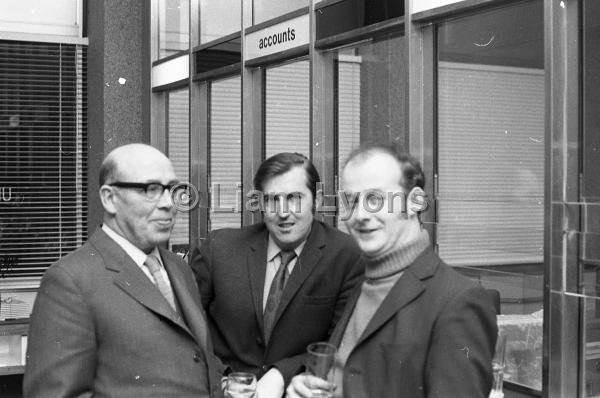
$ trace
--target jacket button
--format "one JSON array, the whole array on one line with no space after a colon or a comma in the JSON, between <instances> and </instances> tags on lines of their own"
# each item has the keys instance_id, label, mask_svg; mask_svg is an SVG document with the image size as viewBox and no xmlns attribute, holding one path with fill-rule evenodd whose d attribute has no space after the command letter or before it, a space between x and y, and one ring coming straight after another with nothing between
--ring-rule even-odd
<instances>
[{"instance_id":1,"label":"jacket button","mask_svg":"<svg viewBox=\"0 0 600 398\"><path fill-rule=\"evenodd\" d=\"M262 371L266 373L269 369L267 365L263 365L262 367Z\"/></svg>"},{"instance_id":2,"label":"jacket button","mask_svg":"<svg viewBox=\"0 0 600 398\"><path fill-rule=\"evenodd\" d=\"M262 346L263 345L263 341L262 341L261 337L257 337L255 341L257 342L255 343L259 346Z\"/></svg>"},{"instance_id":3,"label":"jacket button","mask_svg":"<svg viewBox=\"0 0 600 398\"><path fill-rule=\"evenodd\" d=\"M194 353L193 358L194 362L200 362L201 358L199 354L200 353L195 352L197 353Z\"/></svg>"}]
</instances>

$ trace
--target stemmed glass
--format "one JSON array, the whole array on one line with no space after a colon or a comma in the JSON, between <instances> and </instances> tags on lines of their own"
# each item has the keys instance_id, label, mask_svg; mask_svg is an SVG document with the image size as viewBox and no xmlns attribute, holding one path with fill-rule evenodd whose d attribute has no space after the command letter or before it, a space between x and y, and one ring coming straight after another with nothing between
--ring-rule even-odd
<instances>
[{"instance_id":1,"label":"stemmed glass","mask_svg":"<svg viewBox=\"0 0 600 398\"><path fill-rule=\"evenodd\" d=\"M225 398L255 398L256 396L257 380L255 375L251 373L237 372L229 374L226 379Z\"/></svg>"},{"instance_id":2,"label":"stemmed glass","mask_svg":"<svg viewBox=\"0 0 600 398\"><path fill-rule=\"evenodd\" d=\"M306 368L308 373L333 383L333 366L337 349L333 345L326 342L316 342L308 345L307 349ZM314 398L329 398L333 396L333 392L331 391L314 390L311 396Z\"/></svg>"},{"instance_id":3,"label":"stemmed glass","mask_svg":"<svg viewBox=\"0 0 600 398\"><path fill-rule=\"evenodd\" d=\"M495 352L494 356L492 360L493 378L493 386L489 398L504 398L503 389L503 375L505 366L506 334L499 334L496 344Z\"/></svg>"}]
</instances>

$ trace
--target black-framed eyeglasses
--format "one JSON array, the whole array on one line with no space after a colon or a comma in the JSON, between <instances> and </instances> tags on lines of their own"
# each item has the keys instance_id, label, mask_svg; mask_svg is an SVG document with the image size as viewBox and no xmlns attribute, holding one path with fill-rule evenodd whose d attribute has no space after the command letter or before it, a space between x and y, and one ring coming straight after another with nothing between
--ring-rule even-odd
<instances>
[{"instance_id":1,"label":"black-framed eyeglasses","mask_svg":"<svg viewBox=\"0 0 600 398\"><path fill-rule=\"evenodd\" d=\"M125 182L117 181L107 185L122 188L137 189L143 192L146 199L150 201L156 201L162 196L165 190L169 190L172 198L178 198L188 190L187 184L183 184L178 182L167 184L163 184L155 182L147 183Z\"/></svg>"}]
</instances>

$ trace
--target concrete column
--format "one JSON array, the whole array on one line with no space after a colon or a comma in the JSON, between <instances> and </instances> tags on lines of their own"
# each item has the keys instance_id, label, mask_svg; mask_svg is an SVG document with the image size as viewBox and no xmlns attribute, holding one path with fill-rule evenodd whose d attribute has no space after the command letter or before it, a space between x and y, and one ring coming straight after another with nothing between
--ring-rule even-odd
<instances>
[{"instance_id":1,"label":"concrete column","mask_svg":"<svg viewBox=\"0 0 600 398\"><path fill-rule=\"evenodd\" d=\"M150 143L150 126L151 70L150 47L150 2L135 0L96 0L86 2L86 28L89 39L88 58L88 227L89 234L101 223L103 210L98 195L97 172L104 157L110 150L123 144L135 142Z\"/></svg>"}]
</instances>

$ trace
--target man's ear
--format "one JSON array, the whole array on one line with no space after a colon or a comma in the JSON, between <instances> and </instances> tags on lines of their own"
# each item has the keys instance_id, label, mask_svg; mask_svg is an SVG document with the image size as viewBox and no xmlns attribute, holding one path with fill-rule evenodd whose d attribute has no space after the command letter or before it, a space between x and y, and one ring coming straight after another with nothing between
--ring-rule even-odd
<instances>
[{"instance_id":1,"label":"man's ear","mask_svg":"<svg viewBox=\"0 0 600 398\"><path fill-rule=\"evenodd\" d=\"M117 211L114 203L115 199L115 194L114 189L110 186L106 185L102 185L99 191L100 197L104 210L108 213L112 215L116 214Z\"/></svg>"},{"instance_id":2,"label":"man's ear","mask_svg":"<svg viewBox=\"0 0 600 398\"><path fill-rule=\"evenodd\" d=\"M414 187L407 196L407 214L409 217L417 215L422 212L426 210L428 206L427 197L423 189L419 187Z\"/></svg>"},{"instance_id":3,"label":"man's ear","mask_svg":"<svg viewBox=\"0 0 600 398\"><path fill-rule=\"evenodd\" d=\"M324 195L322 189L318 189L316 192L313 205L313 214L315 214L323 207L324 203Z\"/></svg>"}]
</instances>

